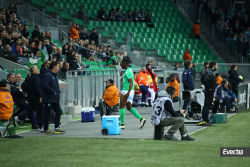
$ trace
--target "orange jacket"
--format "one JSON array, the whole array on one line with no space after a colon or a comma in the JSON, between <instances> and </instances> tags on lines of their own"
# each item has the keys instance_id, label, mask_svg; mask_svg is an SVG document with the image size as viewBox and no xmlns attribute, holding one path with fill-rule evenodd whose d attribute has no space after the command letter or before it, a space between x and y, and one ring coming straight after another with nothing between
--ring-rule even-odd
<instances>
[{"instance_id":1,"label":"orange jacket","mask_svg":"<svg viewBox=\"0 0 250 167\"><path fill-rule=\"evenodd\" d=\"M193 24L193 28L192 28L194 35L200 35L200 25L198 24Z\"/></svg>"},{"instance_id":2,"label":"orange jacket","mask_svg":"<svg viewBox=\"0 0 250 167\"><path fill-rule=\"evenodd\" d=\"M13 109L14 102L12 97L7 87L0 87L0 119L4 119L9 120L11 118Z\"/></svg>"},{"instance_id":3,"label":"orange jacket","mask_svg":"<svg viewBox=\"0 0 250 167\"><path fill-rule=\"evenodd\" d=\"M223 79L221 76L217 76L217 82L220 86Z\"/></svg>"},{"instance_id":4,"label":"orange jacket","mask_svg":"<svg viewBox=\"0 0 250 167\"><path fill-rule=\"evenodd\" d=\"M145 73L141 71L138 76L137 79L138 77L138 82L139 86L149 86L149 82L148 75Z\"/></svg>"},{"instance_id":5,"label":"orange jacket","mask_svg":"<svg viewBox=\"0 0 250 167\"><path fill-rule=\"evenodd\" d=\"M166 88L170 86L173 86L175 89L175 93L173 97L174 98L179 96L179 84L177 80L176 79L172 82L170 81L168 82L168 86Z\"/></svg>"},{"instance_id":6,"label":"orange jacket","mask_svg":"<svg viewBox=\"0 0 250 167\"><path fill-rule=\"evenodd\" d=\"M70 30L70 37L73 39L79 39L79 33L77 28L76 27L72 27Z\"/></svg>"},{"instance_id":7,"label":"orange jacket","mask_svg":"<svg viewBox=\"0 0 250 167\"><path fill-rule=\"evenodd\" d=\"M192 56L187 52L185 51L184 55L183 56L184 61L188 60L192 60Z\"/></svg>"},{"instance_id":8,"label":"orange jacket","mask_svg":"<svg viewBox=\"0 0 250 167\"><path fill-rule=\"evenodd\" d=\"M104 95L102 99L105 100L106 103L111 107L117 105L119 101L120 97L119 98L118 93L119 93L117 87L116 88L115 84L114 84L110 86L105 90Z\"/></svg>"}]
</instances>

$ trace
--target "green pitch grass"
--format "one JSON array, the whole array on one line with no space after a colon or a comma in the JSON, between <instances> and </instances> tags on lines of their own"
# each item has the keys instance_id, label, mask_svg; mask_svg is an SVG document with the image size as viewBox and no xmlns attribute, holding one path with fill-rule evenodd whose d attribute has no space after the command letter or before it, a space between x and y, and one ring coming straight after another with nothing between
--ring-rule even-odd
<instances>
[{"instance_id":1,"label":"green pitch grass","mask_svg":"<svg viewBox=\"0 0 250 167\"><path fill-rule=\"evenodd\" d=\"M240 167L244 166L248 167L250 163L250 157L244 158L224 158L220 157L220 147L250 147L250 132L249 128L250 110L235 115L229 118L227 124L218 124L214 127L209 127L203 130L199 131L192 135L190 135L197 140L193 142L187 141L168 141L164 140L160 141L139 139L110 139L76 138L69 138L63 137L59 138L35 137L26 137L23 139L0 139L0 166L7 167L51 167L60 167L64 166L74 167L113 166L117 167L138 166L149 166L156 167L160 166L169 167L208 167L212 166L217 167Z\"/></svg>"}]
</instances>

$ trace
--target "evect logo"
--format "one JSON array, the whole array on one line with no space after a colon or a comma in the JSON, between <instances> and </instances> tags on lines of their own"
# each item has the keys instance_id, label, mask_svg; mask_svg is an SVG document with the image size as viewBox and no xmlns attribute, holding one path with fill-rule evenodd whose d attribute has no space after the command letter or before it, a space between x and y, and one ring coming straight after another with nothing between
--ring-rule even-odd
<instances>
[{"instance_id":1,"label":"evect logo","mask_svg":"<svg viewBox=\"0 0 250 167\"><path fill-rule=\"evenodd\" d=\"M236 150L223 149L223 155L243 155L243 150L236 149Z\"/></svg>"}]
</instances>

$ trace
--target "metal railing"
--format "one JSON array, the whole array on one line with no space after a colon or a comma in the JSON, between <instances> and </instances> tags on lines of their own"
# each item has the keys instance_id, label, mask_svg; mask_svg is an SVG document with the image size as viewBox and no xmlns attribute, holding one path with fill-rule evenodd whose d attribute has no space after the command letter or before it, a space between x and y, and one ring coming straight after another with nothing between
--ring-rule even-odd
<instances>
[{"instance_id":1,"label":"metal railing","mask_svg":"<svg viewBox=\"0 0 250 167\"><path fill-rule=\"evenodd\" d=\"M53 26L57 26L55 27L62 25L63 23L56 18L54 18L43 12L43 6L41 11L20 0L18 0L15 2L19 4L19 10L20 14L32 20L32 25L35 25L35 22L39 21L40 22L44 25L47 25L47 27ZM44 5L45 5L45 1L42 1Z\"/></svg>"},{"instance_id":2,"label":"metal railing","mask_svg":"<svg viewBox=\"0 0 250 167\"><path fill-rule=\"evenodd\" d=\"M201 29L202 33L210 43L212 46L218 50L220 54L226 62L232 62L232 63L236 61L240 63L249 63L245 56L241 53L237 51L237 49L227 42L225 37L222 32L218 30L215 26L215 23L212 22L210 17L205 13L201 7L201 5L195 2L194 4L191 0L186 0L186 4L182 1L181 0L180 4L185 10L191 18L193 21L200 20Z\"/></svg>"}]
</instances>

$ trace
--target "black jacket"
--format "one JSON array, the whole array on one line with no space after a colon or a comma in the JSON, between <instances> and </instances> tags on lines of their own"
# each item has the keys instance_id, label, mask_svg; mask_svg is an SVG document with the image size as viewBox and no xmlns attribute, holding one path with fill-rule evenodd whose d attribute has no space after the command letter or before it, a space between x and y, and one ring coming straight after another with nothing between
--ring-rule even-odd
<instances>
[{"instance_id":1,"label":"black jacket","mask_svg":"<svg viewBox=\"0 0 250 167\"><path fill-rule=\"evenodd\" d=\"M213 92L216 88L216 77L215 77L212 69L208 69L207 72L207 74L205 78L204 79L203 83L206 89L212 89Z\"/></svg>"},{"instance_id":2,"label":"black jacket","mask_svg":"<svg viewBox=\"0 0 250 167\"><path fill-rule=\"evenodd\" d=\"M41 80L42 81L45 74L48 72L48 67L47 69L44 65L43 67L40 71L39 76Z\"/></svg>"},{"instance_id":3,"label":"black jacket","mask_svg":"<svg viewBox=\"0 0 250 167\"><path fill-rule=\"evenodd\" d=\"M49 68L47 72L44 76L42 82L42 102L45 103L59 103L60 99L60 95L59 84L57 76L57 74L52 72Z\"/></svg>"},{"instance_id":4,"label":"black jacket","mask_svg":"<svg viewBox=\"0 0 250 167\"><path fill-rule=\"evenodd\" d=\"M171 113L172 117L183 117L183 114L180 113L180 111L174 111L173 106L172 108L172 103L168 100L166 100L164 105L165 111L167 111Z\"/></svg>"},{"instance_id":5,"label":"black jacket","mask_svg":"<svg viewBox=\"0 0 250 167\"><path fill-rule=\"evenodd\" d=\"M16 55L11 51L4 51L0 54L0 58L1 57L5 59L9 60L13 62L18 63L18 59Z\"/></svg>"},{"instance_id":6,"label":"black jacket","mask_svg":"<svg viewBox=\"0 0 250 167\"><path fill-rule=\"evenodd\" d=\"M27 82L28 88L27 86L28 101L40 102L39 101L42 96L41 85L41 80L39 76L40 75L32 74L31 75L28 79Z\"/></svg>"},{"instance_id":7,"label":"black jacket","mask_svg":"<svg viewBox=\"0 0 250 167\"><path fill-rule=\"evenodd\" d=\"M43 41L43 40L42 36L41 36L39 31L36 29L32 32L32 38L35 37L39 39L37 40Z\"/></svg>"},{"instance_id":8,"label":"black jacket","mask_svg":"<svg viewBox=\"0 0 250 167\"><path fill-rule=\"evenodd\" d=\"M96 44L99 38L99 35L96 33L91 33L89 37L90 41L93 41L91 40L95 41Z\"/></svg>"},{"instance_id":9,"label":"black jacket","mask_svg":"<svg viewBox=\"0 0 250 167\"><path fill-rule=\"evenodd\" d=\"M25 37L26 39L29 35L29 31L25 31L24 28L21 32L21 35Z\"/></svg>"},{"instance_id":10,"label":"black jacket","mask_svg":"<svg viewBox=\"0 0 250 167\"><path fill-rule=\"evenodd\" d=\"M27 82L27 77L23 83L22 82L21 88L24 93L27 93L27 85L28 87Z\"/></svg>"},{"instance_id":11,"label":"black jacket","mask_svg":"<svg viewBox=\"0 0 250 167\"><path fill-rule=\"evenodd\" d=\"M231 85L239 85L240 82L243 82L243 80L239 78L239 74L236 72L238 71L230 70L228 72L230 80Z\"/></svg>"},{"instance_id":12,"label":"black jacket","mask_svg":"<svg viewBox=\"0 0 250 167\"><path fill-rule=\"evenodd\" d=\"M14 104L18 106L23 104L26 103L25 93L21 91L17 88L16 87L16 86L12 84L7 80L6 79L6 83L11 85L11 92L10 92L13 98L13 101L16 103Z\"/></svg>"},{"instance_id":13,"label":"black jacket","mask_svg":"<svg viewBox=\"0 0 250 167\"><path fill-rule=\"evenodd\" d=\"M104 20L105 17L106 19L106 12L100 11L98 13L98 19L103 20Z\"/></svg>"},{"instance_id":14,"label":"black jacket","mask_svg":"<svg viewBox=\"0 0 250 167\"><path fill-rule=\"evenodd\" d=\"M233 27L233 32L238 34L239 35L242 31L243 33L243 30L241 26L239 24L238 28L235 24Z\"/></svg>"},{"instance_id":15,"label":"black jacket","mask_svg":"<svg viewBox=\"0 0 250 167\"><path fill-rule=\"evenodd\" d=\"M86 34L88 33L83 32L85 33L79 33L79 38L84 40L89 39L88 35Z\"/></svg>"},{"instance_id":16,"label":"black jacket","mask_svg":"<svg viewBox=\"0 0 250 167\"><path fill-rule=\"evenodd\" d=\"M73 70L77 70L77 60L73 57L71 57L71 59L69 63L69 65L72 69Z\"/></svg>"}]
</instances>

